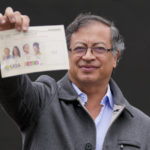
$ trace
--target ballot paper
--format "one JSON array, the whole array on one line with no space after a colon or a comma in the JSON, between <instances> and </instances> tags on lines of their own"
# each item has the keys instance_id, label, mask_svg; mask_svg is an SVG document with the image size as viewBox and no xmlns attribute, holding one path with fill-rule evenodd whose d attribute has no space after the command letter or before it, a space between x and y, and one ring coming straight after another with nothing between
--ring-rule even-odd
<instances>
[{"instance_id":1,"label":"ballot paper","mask_svg":"<svg viewBox=\"0 0 150 150\"><path fill-rule=\"evenodd\" d=\"M36 72L46 71L53 70L64 70L69 69L68 53L65 36L64 27L63 25L57 25L55 26L46 26L30 27L28 31L26 32L20 32L14 29L10 30L2 31L0 31L0 56L1 70L2 78L24 74Z\"/></svg>"}]
</instances>

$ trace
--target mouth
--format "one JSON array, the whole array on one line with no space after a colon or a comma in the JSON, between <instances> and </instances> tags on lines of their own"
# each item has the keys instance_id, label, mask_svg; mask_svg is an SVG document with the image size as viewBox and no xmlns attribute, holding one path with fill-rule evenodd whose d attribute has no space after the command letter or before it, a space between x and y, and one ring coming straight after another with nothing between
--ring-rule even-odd
<instances>
[{"instance_id":1,"label":"mouth","mask_svg":"<svg viewBox=\"0 0 150 150\"><path fill-rule=\"evenodd\" d=\"M91 72L97 69L99 67L94 66L84 65L79 67L81 68L80 69L84 72Z\"/></svg>"}]
</instances>

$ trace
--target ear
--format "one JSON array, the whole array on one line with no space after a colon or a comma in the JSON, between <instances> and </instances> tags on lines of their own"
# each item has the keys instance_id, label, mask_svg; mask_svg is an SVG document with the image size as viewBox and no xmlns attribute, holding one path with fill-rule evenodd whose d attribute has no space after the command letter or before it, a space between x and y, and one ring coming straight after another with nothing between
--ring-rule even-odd
<instances>
[{"instance_id":1,"label":"ear","mask_svg":"<svg viewBox=\"0 0 150 150\"><path fill-rule=\"evenodd\" d=\"M116 68L118 59L120 55L120 51L117 51L115 55L114 56L113 68Z\"/></svg>"}]
</instances>

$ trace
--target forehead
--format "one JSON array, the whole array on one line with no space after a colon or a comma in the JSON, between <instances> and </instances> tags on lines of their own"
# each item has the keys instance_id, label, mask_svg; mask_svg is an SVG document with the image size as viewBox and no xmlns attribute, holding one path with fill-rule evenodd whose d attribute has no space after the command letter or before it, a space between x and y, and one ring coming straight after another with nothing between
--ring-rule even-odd
<instances>
[{"instance_id":1,"label":"forehead","mask_svg":"<svg viewBox=\"0 0 150 150\"><path fill-rule=\"evenodd\" d=\"M7 48L4 49L5 52L9 52L10 50Z\"/></svg>"},{"instance_id":2,"label":"forehead","mask_svg":"<svg viewBox=\"0 0 150 150\"><path fill-rule=\"evenodd\" d=\"M28 48L30 46L27 44L23 46L26 48Z\"/></svg>"},{"instance_id":3,"label":"forehead","mask_svg":"<svg viewBox=\"0 0 150 150\"><path fill-rule=\"evenodd\" d=\"M85 25L86 26L81 27L75 32L72 34L70 44L71 45L77 42L84 42L88 44L94 44L92 43L102 42L109 46L110 44L111 46L111 31L110 27L102 23L98 22L95 21Z\"/></svg>"}]
</instances>

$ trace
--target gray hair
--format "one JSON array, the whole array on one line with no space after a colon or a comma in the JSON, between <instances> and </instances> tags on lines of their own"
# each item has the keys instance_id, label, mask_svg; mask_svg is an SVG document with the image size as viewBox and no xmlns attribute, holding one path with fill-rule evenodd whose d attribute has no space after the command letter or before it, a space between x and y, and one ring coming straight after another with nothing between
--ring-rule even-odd
<instances>
[{"instance_id":1,"label":"gray hair","mask_svg":"<svg viewBox=\"0 0 150 150\"><path fill-rule=\"evenodd\" d=\"M123 38L120 34L118 29L115 26L113 22L106 19L100 16L94 15L91 14L91 13L88 13L84 14L79 14L71 24L70 23L66 29L66 37L68 49L70 49L70 43L71 37L73 33L78 31L80 28L85 26L91 23L96 21L97 22L103 23L104 24L109 27L110 27L111 33L112 33L111 37L111 41L112 45L113 53L115 55L117 51L120 51L120 55L122 55L123 51L125 50L125 46Z\"/></svg>"}]
</instances>

